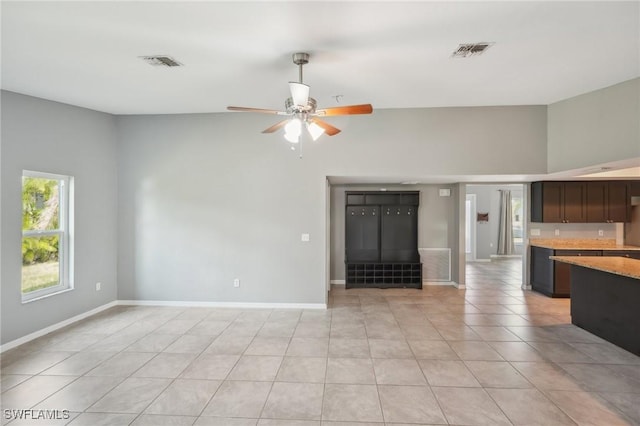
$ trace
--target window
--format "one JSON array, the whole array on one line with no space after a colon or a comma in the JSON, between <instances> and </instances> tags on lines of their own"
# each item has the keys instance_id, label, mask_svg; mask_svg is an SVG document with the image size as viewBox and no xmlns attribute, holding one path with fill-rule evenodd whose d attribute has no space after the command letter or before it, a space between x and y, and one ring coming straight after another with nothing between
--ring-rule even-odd
<instances>
[{"instance_id":1,"label":"window","mask_svg":"<svg viewBox=\"0 0 640 426\"><path fill-rule=\"evenodd\" d=\"M523 205L521 196L514 196L511 200L512 221L514 242L516 244L523 244L523 216L522 205Z\"/></svg>"},{"instance_id":2,"label":"window","mask_svg":"<svg viewBox=\"0 0 640 426\"><path fill-rule=\"evenodd\" d=\"M23 303L32 300L73 288L72 279L72 254L73 242L71 237L72 197L72 177L29 171L23 171L22 182L22 268L21 291Z\"/></svg>"}]
</instances>

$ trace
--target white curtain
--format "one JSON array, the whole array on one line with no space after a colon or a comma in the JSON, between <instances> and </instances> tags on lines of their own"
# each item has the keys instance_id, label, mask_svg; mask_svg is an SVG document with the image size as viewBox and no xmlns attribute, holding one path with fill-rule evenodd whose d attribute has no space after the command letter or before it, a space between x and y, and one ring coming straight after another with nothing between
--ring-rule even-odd
<instances>
[{"instance_id":1,"label":"white curtain","mask_svg":"<svg viewBox=\"0 0 640 426\"><path fill-rule=\"evenodd\" d=\"M511 193L509 190L500 190L501 195L500 202L500 212L498 238L498 246L497 255L510 255L514 253L513 229L512 222Z\"/></svg>"}]
</instances>

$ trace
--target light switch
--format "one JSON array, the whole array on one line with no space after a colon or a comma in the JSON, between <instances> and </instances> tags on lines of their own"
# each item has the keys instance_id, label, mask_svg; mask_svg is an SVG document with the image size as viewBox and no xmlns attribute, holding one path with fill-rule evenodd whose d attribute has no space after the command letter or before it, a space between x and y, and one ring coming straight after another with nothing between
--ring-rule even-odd
<instances>
[{"instance_id":1,"label":"light switch","mask_svg":"<svg viewBox=\"0 0 640 426\"><path fill-rule=\"evenodd\" d=\"M306 233L303 233L301 236L301 241L306 242L310 241L310 234Z\"/></svg>"}]
</instances>

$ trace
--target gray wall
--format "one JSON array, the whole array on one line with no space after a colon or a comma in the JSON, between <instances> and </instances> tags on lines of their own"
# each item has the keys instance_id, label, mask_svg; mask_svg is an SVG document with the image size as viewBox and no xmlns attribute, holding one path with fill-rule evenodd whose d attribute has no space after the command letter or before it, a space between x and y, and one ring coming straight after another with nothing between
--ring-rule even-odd
<instances>
[{"instance_id":1,"label":"gray wall","mask_svg":"<svg viewBox=\"0 0 640 426\"><path fill-rule=\"evenodd\" d=\"M281 139L260 134L260 130L268 126L269 120L256 120L241 114L189 115L120 117L119 122L120 137L119 152L119 298L148 300L289 303L324 303L325 180L314 163L318 158L311 148L301 161ZM311 242L301 242L301 233L310 233ZM234 277L241 280L239 289L232 286Z\"/></svg>"},{"instance_id":2,"label":"gray wall","mask_svg":"<svg viewBox=\"0 0 640 426\"><path fill-rule=\"evenodd\" d=\"M418 211L418 248L452 248L452 257L457 251L457 218L455 214L455 205L458 199L455 195L457 190L456 185L332 185L331 192L330 230L331 234L331 259L330 263L331 271L330 280L345 280L345 266L344 262L345 246L345 192L362 190L375 191L382 187L390 191L420 191L420 205ZM439 197L439 188L451 189L451 197Z\"/></svg>"},{"instance_id":3,"label":"gray wall","mask_svg":"<svg viewBox=\"0 0 640 426\"><path fill-rule=\"evenodd\" d=\"M500 194L499 190L510 190L512 193L512 197L518 196L523 197L523 185L496 185L466 185L467 194L476 194L476 211L479 213L489 213L489 222L476 222L476 259L481 260L487 260L497 253L500 211ZM515 254L522 254L522 245L517 245Z\"/></svg>"},{"instance_id":4,"label":"gray wall","mask_svg":"<svg viewBox=\"0 0 640 426\"><path fill-rule=\"evenodd\" d=\"M555 103L548 106L548 168L550 173L568 170L615 161L640 157L640 77L616 85Z\"/></svg>"},{"instance_id":5,"label":"gray wall","mask_svg":"<svg viewBox=\"0 0 640 426\"><path fill-rule=\"evenodd\" d=\"M116 300L116 243L117 221L115 119L111 115L3 91L1 95L2 116L1 175L1 198L2 206L1 229L1 343L5 343L110 302ZM21 178L23 169L70 175L75 178L75 290L25 304L21 304ZM102 282L102 289L99 293L95 289L95 282Z\"/></svg>"},{"instance_id":6,"label":"gray wall","mask_svg":"<svg viewBox=\"0 0 640 426\"><path fill-rule=\"evenodd\" d=\"M247 302L325 303L328 278L326 268L326 176L389 176L437 174L465 174L542 173L546 172L546 107L445 108L400 110L376 110L372 116L335 117L331 122L344 131L338 135L306 143L303 160L291 151L280 133L265 135L259 132L273 123L273 117L256 114L219 114L119 117L119 226L118 275L120 299ZM312 241L300 242L300 233L309 233ZM232 288L233 278L241 278L241 288Z\"/></svg>"}]
</instances>

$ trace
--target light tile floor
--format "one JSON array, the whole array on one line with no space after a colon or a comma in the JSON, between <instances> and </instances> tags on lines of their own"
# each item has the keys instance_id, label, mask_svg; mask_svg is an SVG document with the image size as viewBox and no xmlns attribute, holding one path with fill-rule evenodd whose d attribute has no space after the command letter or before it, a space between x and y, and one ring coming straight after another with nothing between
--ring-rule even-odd
<instances>
[{"instance_id":1,"label":"light tile floor","mask_svg":"<svg viewBox=\"0 0 640 426\"><path fill-rule=\"evenodd\" d=\"M117 307L2 354L2 423L13 425L185 425L254 426L421 425L444 424L469 425L535 424L548 425L597 425L640 424L640 358L569 324L569 299L551 299L519 288L520 277L518 259L469 264L467 290L431 285L422 290L333 289L328 310L259 310L157 307ZM10 420L12 409L69 410L68 420Z\"/></svg>"}]
</instances>

